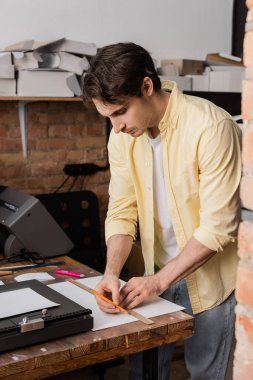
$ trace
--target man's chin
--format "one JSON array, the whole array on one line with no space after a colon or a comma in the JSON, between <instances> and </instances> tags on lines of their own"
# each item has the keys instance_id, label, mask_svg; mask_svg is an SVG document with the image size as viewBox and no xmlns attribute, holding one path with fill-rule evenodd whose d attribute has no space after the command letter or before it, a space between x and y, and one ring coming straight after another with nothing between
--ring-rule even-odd
<instances>
[{"instance_id":1,"label":"man's chin","mask_svg":"<svg viewBox=\"0 0 253 380\"><path fill-rule=\"evenodd\" d=\"M144 132L143 130L138 130L136 131L135 131L129 134L133 137L137 137L141 136Z\"/></svg>"}]
</instances>

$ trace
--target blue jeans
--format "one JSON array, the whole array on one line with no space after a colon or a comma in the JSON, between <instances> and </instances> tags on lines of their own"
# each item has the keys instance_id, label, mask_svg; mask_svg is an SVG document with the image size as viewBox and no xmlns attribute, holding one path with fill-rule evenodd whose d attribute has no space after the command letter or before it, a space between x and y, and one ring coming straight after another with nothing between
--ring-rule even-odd
<instances>
[{"instance_id":1,"label":"blue jeans","mask_svg":"<svg viewBox=\"0 0 253 380\"><path fill-rule=\"evenodd\" d=\"M189 338L184 341L184 348L186 367L190 374L189 380L225 380L230 352L234 337L234 329L235 317L234 310L236 301L233 292L223 303L211 309L198 314L194 315L191 308L188 292L185 280L181 280L163 293L162 297L185 307L185 312L195 316L195 332L193 337ZM175 346L175 342L158 348L158 380L169 380L170 364ZM143 379L142 372L142 354L138 353L130 356L129 361L130 368L129 373L129 380L139 380Z\"/></svg>"}]
</instances>

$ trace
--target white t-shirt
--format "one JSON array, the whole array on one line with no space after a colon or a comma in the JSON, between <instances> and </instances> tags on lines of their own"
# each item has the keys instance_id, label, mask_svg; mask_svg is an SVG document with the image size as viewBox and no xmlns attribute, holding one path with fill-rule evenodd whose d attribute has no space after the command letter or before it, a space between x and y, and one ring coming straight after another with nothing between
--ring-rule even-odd
<instances>
[{"instance_id":1,"label":"white t-shirt","mask_svg":"<svg viewBox=\"0 0 253 380\"><path fill-rule=\"evenodd\" d=\"M177 244L172 224L170 218L167 200L167 194L165 185L163 168L162 149L161 135L160 134L155 138L149 138L153 152L153 183L154 205L154 225L156 246L158 246L157 252L155 252L155 264L160 268L166 265L167 262L179 254L179 248Z\"/></svg>"}]
</instances>

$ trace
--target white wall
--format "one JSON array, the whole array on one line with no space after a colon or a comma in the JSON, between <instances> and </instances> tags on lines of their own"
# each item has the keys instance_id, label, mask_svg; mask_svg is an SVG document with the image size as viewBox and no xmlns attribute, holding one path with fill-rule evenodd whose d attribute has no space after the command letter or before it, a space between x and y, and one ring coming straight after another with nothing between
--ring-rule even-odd
<instances>
[{"instance_id":1,"label":"white wall","mask_svg":"<svg viewBox=\"0 0 253 380\"><path fill-rule=\"evenodd\" d=\"M232 8L233 0L0 0L0 48L12 43L25 39L45 40L65 37L87 42L94 42L100 47L106 44L122 41L131 41L141 44L152 53L153 57L158 59L165 58L204 58L207 52L231 52L232 18Z\"/></svg>"}]
</instances>

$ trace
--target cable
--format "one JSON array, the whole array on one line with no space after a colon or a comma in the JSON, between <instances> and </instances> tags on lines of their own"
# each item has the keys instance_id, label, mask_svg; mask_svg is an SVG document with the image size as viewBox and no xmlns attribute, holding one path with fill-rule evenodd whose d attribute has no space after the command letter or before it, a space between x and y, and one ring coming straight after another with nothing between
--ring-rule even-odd
<instances>
[{"instance_id":1,"label":"cable","mask_svg":"<svg viewBox=\"0 0 253 380\"><path fill-rule=\"evenodd\" d=\"M57 193L64 185L68 180L70 178L70 174L61 184L54 192L55 193Z\"/></svg>"},{"instance_id":2,"label":"cable","mask_svg":"<svg viewBox=\"0 0 253 380\"><path fill-rule=\"evenodd\" d=\"M75 178L74 176L74 179L71 185L68 190L70 192L74 186L76 182L79 177L80 176L76 176Z\"/></svg>"}]
</instances>

